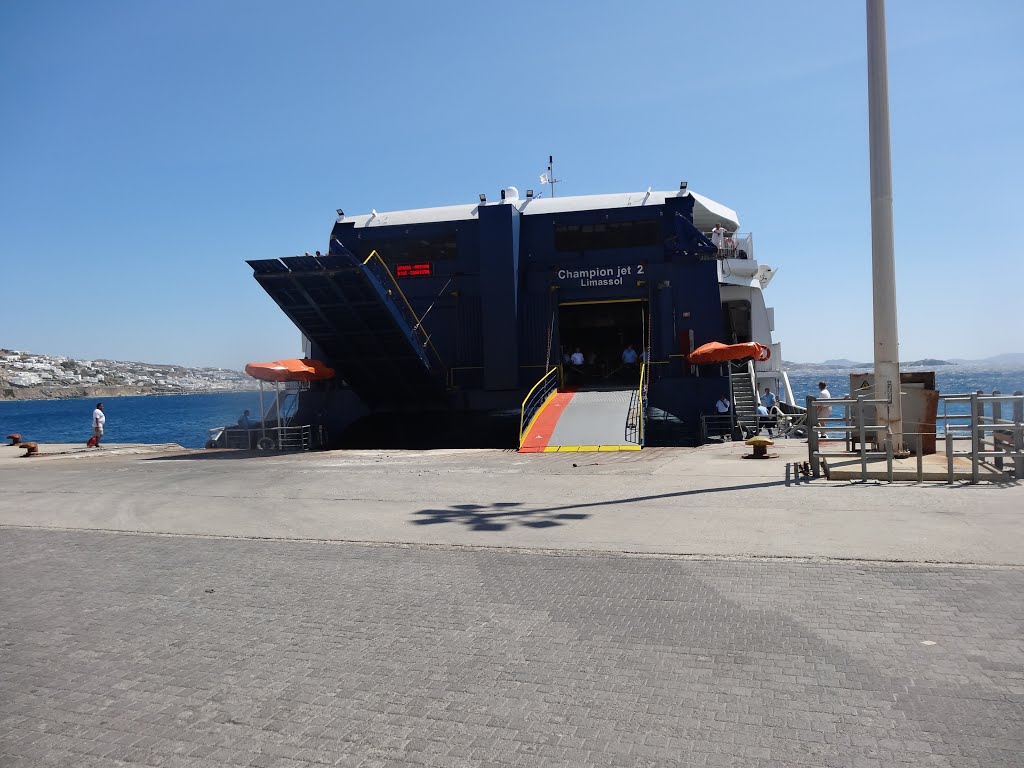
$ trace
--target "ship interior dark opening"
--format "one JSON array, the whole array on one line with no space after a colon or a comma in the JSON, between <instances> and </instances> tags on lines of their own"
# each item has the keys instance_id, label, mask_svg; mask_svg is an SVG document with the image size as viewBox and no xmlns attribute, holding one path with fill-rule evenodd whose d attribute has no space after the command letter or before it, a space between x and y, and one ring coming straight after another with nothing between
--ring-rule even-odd
<instances>
[{"instance_id":1,"label":"ship interior dark opening","mask_svg":"<svg viewBox=\"0 0 1024 768\"><path fill-rule=\"evenodd\" d=\"M622 302L599 302L561 305L559 309L559 335L565 384L582 389L618 389L637 386L639 379L639 368L646 342L646 325L648 317L648 301L626 301ZM636 356L636 363L623 362L623 353L631 345ZM577 350L583 357L583 363L573 362L572 357Z\"/></svg>"},{"instance_id":2,"label":"ship interior dark opening","mask_svg":"<svg viewBox=\"0 0 1024 768\"><path fill-rule=\"evenodd\" d=\"M750 302L743 300L730 300L722 303L723 341L730 344L752 342L751 313Z\"/></svg>"}]
</instances>

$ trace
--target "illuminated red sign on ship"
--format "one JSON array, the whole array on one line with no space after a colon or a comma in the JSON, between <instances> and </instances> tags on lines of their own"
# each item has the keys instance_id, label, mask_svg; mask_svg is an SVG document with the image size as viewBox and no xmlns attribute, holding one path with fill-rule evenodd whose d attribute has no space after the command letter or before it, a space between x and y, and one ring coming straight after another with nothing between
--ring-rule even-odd
<instances>
[{"instance_id":1,"label":"illuminated red sign on ship","mask_svg":"<svg viewBox=\"0 0 1024 768\"><path fill-rule=\"evenodd\" d=\"M432 276L432 263L416 263L414 264L400 264L396 265L396 277L400 278L420 276Z\"/></svg>"}]
</instances>

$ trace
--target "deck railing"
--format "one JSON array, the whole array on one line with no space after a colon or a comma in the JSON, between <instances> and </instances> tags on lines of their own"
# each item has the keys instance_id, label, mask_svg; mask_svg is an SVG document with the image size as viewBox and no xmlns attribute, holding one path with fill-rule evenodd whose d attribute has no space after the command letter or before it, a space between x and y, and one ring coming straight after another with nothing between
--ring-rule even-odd
<instances>
[{"instance_id":1,"label":"deck railing","mask_svg":"<svg viewBox=\"0 0 1024 768\"><path fill-rule=\"evenodd\" d=\"M727 259L754 259L752 233L727 232L718 248L717 254L708 258ZM701 233L714 243L713 233L709 231Z\"/></svg>"}]
</instances>

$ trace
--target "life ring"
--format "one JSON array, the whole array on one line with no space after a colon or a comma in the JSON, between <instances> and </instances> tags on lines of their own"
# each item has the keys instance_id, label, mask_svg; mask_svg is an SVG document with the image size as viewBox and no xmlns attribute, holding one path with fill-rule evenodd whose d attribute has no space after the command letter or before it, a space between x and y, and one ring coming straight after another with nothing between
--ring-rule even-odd
<instances>
[{"instance_id":1,"label":"life ring","mask_svg":"<svg viewBox=\"0 0 1024 768\"><path fill-rule=\"evenodd\" d=\"M213 449L218 448L217 440L210 439L206 441L205 448L208 449Z\"/></svg>"},{"instance_id":2,"label":"life ring","mask_svg":"<svg viewBox=\"0 0 1024 768\"><path fill-rule=\"evenodd\" d=\"M272 438L268 437L261 437L258 441L256 446L258 450L263 451L268 451L273 450L276 446L275 442Z\"/></svg>"},{"instance_id":3,"label":"life ring","mask_svg":"<svg viewBox=\"0 0 1024 768\"><path fill-rule=\"evenodd\" d=\"M758 361L763 362L767 361L771 356L771 348L760 344L760 349L758 357Z\"/></svg>"}]
</instances>

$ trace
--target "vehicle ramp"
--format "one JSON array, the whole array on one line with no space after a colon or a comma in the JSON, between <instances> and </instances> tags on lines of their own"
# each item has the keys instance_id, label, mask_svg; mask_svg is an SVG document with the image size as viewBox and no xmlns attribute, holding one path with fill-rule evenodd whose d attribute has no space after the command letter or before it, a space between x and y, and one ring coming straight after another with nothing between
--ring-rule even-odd
<instances>
[{"instance_id":1,"label":"vehicle ramp","mask_svg":"<svg viewBox=\"0 0 1024 768\"><path fill-rule=\"evenodd\" d=\"M254 277L305 336L321 349L326 360L364 402L371 406L396 406L442 398L445 392L446 372L424 329L386 265L374 251L364 263L346 249L339 247L326 255L247 261L254 271Z\"/></svg>"},{"instance_id":2,"label":"vehicle ramp","mask_svg":"<svg viewBox=\"0 0 1024 768\"><path fill-rule=\"evenodd\" d=\"M638 388L594 391L557 391L552 393L531 419L522 436L520 452L555 452L639 450L642 446L643 429L640 420L641 409L638 405Z\"/></svg>"}]
</instances>

